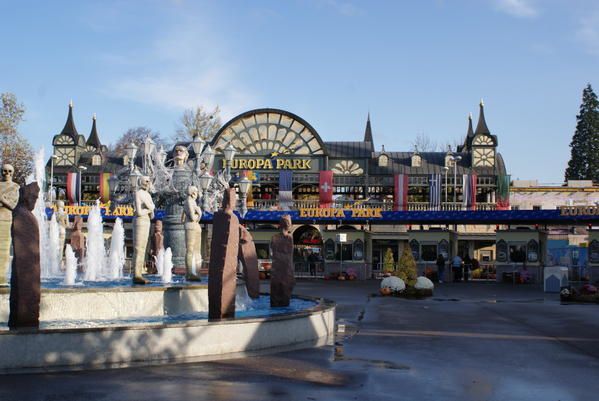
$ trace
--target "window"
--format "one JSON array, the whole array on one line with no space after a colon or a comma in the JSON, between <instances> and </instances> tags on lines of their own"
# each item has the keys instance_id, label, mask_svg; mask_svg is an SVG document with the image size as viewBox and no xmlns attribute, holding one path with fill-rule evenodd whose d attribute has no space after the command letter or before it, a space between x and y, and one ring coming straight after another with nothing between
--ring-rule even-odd
<instances>
[{"instance_id":1,"label":"window","mask_svg":"<svg viewBox=\"0 0 599 401\"><path fill-rule=\"evenodd\" d=\"M509 258L510 262L519 263L524 263L526 259L526 245L522 244L510 244L509 247Z\"/></svg>"},{"instance_id":2,"label":"window","mask_svg":"<svg viewBox=\"0 0 599 401\"><path fill-rule=\"evenodd\" d=\"M364 258L364 245L362 241L363 240L358 239L354 242L353 259L356 260L363 260Z\"/></svg>"},{"instance_id":3,"label":"window","mask_svg":"<svg viewBox=\"0 0 599 401\"><path fill-rule=\"evenodd\" d=\"M270 257L270 245L267 243L255 243L257 258L260 259L269 259Z\"/></svg>"},{"instance_id":4,"label":"window","mask_svg":"<svg viewBox=\"0 0 599 401\"><path fill-rule=\"evenodd\" d=\"M388 157L386 154L381 154L378 159L378 166L381 167L387 167L388 165L389 158Z\"/></svg>"},{"instance_id":5,"label":"window","mask_svg":"<svg viewBox=\"0 0 599 401\"><path fill-rule=\"evenodd\" d=\"M437 258L437 245L435 244L422 244L421 249L421 254L422 260L430 262L435 261Z\"/></svg>"},{"instance_id":6,"label":"window","mask_svg":"<svg viewBox=\"0 0 599 401\"><path fill-rule=\"evenodd\" d=\"M499 240L496 245L497 259L498 262L507 262L508 255L508 251L507 244L504 240Z\"/></svg>"},{"instance_id":7,"label":"window","mask_svg":"<svg viewBox=\"0 0 599 401\"><path fill-rule=\"evenodd\" d=\"M415 260L418 261L420 258L419 242L416 240L414 239L410 241L409 245L412 253Z\"/></svg>"},{"instance_id":8,"label":"window","mask_svg":"<svg viewBox=\"0 0 599 401\"><path fill-rule=\"evenodd\" d=\"M538 205L533 205L532 211L533 210L542 210L542 206Z\"/></svg>"},{"instance_id":9,"label":"window","mask_svg":"<svg viewBox=\"0 0 599 401\"><path fill-rule=\"evenodd\" d=\"M102 159L100 155L93 155L92 158L92 166L100 166L102 163Z\"/></svg>"},{"instance_id":10,"label":"window","mask_svg":"<svg viewBox=\"0 0 599 401\"><path fill-rule=\"evenodd\" d=\"M414 167L421 167L422 165L422 159L420 155L416 153L412 155L411 162L411 166Z\"/></svg>"},{"instance_id":11,"label":"window","mask_svg":"<svg viewBox=\"0 0 599 401\"><path fill-rule=\"evenodd\" d=\"M334 240L330 239L327 239L324 244L325 257L327 260L331 260L335 259L335 252L336 252L335 248L335 244Z\"/></svg>"},{"instance_id":12,"label":"window","mask_svg":"<svg viewBox=\"0 0 599 401\"><path fill-rule=\"evenodd\" d=\"M527 245L527 258L528 262L537 262L539 257L539 245L537 241L535 240L530 240Z\"/></svg>"},{"instance_id":13,"label":"window","mask_svg":"<svg viewBox=\"0 0 599 401\"><path fill-rule=\"evenodd\" d=\"M446 261L447 260L449 259L449 244L447 240L444 239L439 242L438 253L442 255Z\"/></svg>"}]
</instances>

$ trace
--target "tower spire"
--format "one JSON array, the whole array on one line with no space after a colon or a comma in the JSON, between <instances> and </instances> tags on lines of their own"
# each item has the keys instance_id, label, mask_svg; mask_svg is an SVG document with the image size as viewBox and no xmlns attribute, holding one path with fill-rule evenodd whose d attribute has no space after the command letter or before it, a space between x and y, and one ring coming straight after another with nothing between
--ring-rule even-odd
<instances>
[{"instance_id":1,"label":"tower spire","mask_svg":"<svg viewBox=\"0 0 599 401\"><path fill-rule=\"evenodd\" d=\"M373 138L371 125L370 118L370 114L368 111L367 121L364 136L364 142L369 142L372 144L372 148L374 148L374 143Z\"/></svg>"},{"instance_id":2,"label":"tower spire","mask_svg":"<svg viewBox=\"0 0 599 401\"><path fill-rule=\"evenodd\" d=\"M93 120L92 124L92 128L89 136L86 142L86 145L89 146L93 147L97 150L101 150L102 145L101 144L98 133L97 134L96 119L96 115L94 112L92 119Z\"/></svg>"},{"instance_id":3,"label":"tower spire","mask_svg":"<svg viewBox=\"0 0 599 401\"><path fill-rule=\"evenodd\" d=\"M490 132L487 126L484 115L484 103L482 99L481 98L479 112L479 117L477 125L475 132L475 135L480 134L490 134Z\"/></svg>"},{"instance_id":4,"label":"tower spire","mask_svg":"<svg viewBox=\"0 0 599 401\"><path fill-rule=\"evenodd\" d=\"M470 138L474 136L474 134L472 122L472 113L469 113L468 118L468 124L467 137Z\"/></svg>"},{"instance_id":5,"label":"tower spire","mask_svg":"<svg viewBox=\"0 0 599 401\"><path fill-rule=\"evenodd\" d=\"M69 136L73 139L74 143L77 143L79 134L78 133L77 129L76 129L73 117L73 104L72 99L69 103L69 109L68 113L67 120L63 129L59 135L65 135Z\"/></svg>"}]
</instances>

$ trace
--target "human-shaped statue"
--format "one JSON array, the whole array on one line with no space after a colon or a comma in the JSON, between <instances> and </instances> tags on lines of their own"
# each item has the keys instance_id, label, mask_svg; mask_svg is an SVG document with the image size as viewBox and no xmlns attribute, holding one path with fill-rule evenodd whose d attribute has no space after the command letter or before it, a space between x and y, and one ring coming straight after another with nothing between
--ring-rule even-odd
<instances>
[{"instance_id":1,"label":"human-shaped statue","mask_svg":"<svg viewBox=\"0 0 599 401\"><path fill-rule=\"evenodd\" d=\"M134 270L133 284L147 284L149 281L145 279L142 275L144 268L146 257L146 252L150 229L151 221L154 217L155 206L148 190L150 186L150 177L144 176L139 179L139 188L135 195L135 212L133 236L134 240L134 252L133 256Z\"/></svg>"},{"instance_id":2,"label":"human-shaped statue","mask_svg":"<svg viewBox=\"0 0 599 401\"><path fill-rule=\"evenodd\" d=\"M67 214L64 209L65 205L63 200L58 200L56 206L57 206L56 217L59 229L59 255L61 262L64 255L64 251L66 235L66 230L69 225L69 219Z\"/></svg>"},{"instance_id":3,"label":"human-shaped statue","mask_svg":"<svg viewBox=\"0 0 599 401\"><path fill-rule=\"evenodd\" d=\"M201 250L201 238L202 232L200 222L202 216L202 212L200 208L197 204L198 192L198 188L192 185L188 187L188 196L184 205L184 212L182 217L185 227L186 253L185 261L186 263L186 279L189 281L201 281L199 274L199 269L202 263ZM194 275L194 260L196 269Z\"/></svg>"},{"instance_id":4,"label":"human-shaped statue","mask_svg":"<svg viewBox=\"0 0 599 401\"><path fill-rule=\"evenodd\" d=\"M32 212L39 194L40 189L37 183L33 182L20 188L19 201L13 212L12 237L14 242L11 279L9 329L15 329L25 327L39 327L40 296L41 292L40 283L40 258L38 222Z\"/></svg>"},{"instance_id":5,"label":"human-shaped statue","mask_svg":"<svg viewBox=\"0 0 599 401\"><path fill-rule=\"evenodd\" d=\"M4 164L2 168L2 181L0 181L0 287L7 286L7 270L10 257L11 238L12 213L18 202L19 196L19 185L13 182L14 169L12 165L8 164Z\"/></svg>"},{"instance_id":6,"label":"human-shaped statue","mask_svg":"<svg viewBox=\"0 0 599 401\"><path fill-rule=\"evenodd\" d=\"M189 153L188 148L182 145L177 145L174 149L174 158L173 156L175 169L184 169L189 156Z\"/></svg>"},{"instance_id":7,"label":"human-shaped statue","mask_svg":"<svg viewBox=\"0 0 599 401\"><path fill-rule=\"evenodd\" d=\"M293 238L290 233L292 225L291 219L289 215L283 215L280 220L280 233L274 235L271 240L272 263L271 272L270 295L270 301L271 307L282 307L289 306L291 295L295 284L293 260Z\"/></svg>"},{"instance_id":8,"label":"human-shaped statue","mask_svg":"<svg viewBox=\"0 0 599 401\"><path fill-rule=\"evenodd\" d=\"M77 258L78 266L78 271L81 271L82 262L85 255L85 251L86 247L84 235L82 231L83 225L83 221L82 216L78 215L74 217L73 228L70 238L70 244L74 253Z\"/></svg>"},{"instance_id":9,"label":"human-shaped statue","mask_svg":"<svg viewBox=\"0 0 599 401\"><path fill-rule=\"evenodd\" d=\"M213 228L209 266L208 292L209 300L209 319L218 319L234 317L235 311L236 279L236 273L238 264L239 240L239 222L237 216L232 212L236 199L235 189L231 188L225 190L223 198L222 209L215 213L213 219Z\"/></svg>"},{"instance_id":10,"label":"human-shaped statue","mask_svg":"<svg viewBox=\"0 0 599 401\"><path fill-rule=\"evenodd\" d=\"M160 251L164 249L164 243L163 224L161 220L156 220L154 224L154 232L152 238L151 245L151 250L152 260L156 260ZM157 273L156 267L155 265L151 274Z\"/></svg>"}]
</instances>

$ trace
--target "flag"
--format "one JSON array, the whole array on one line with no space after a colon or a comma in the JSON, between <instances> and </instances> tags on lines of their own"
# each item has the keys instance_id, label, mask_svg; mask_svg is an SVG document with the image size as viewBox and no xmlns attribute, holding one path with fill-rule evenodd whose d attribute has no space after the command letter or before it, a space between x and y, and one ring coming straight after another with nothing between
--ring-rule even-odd
<instances>
[{"instance_id":1,"label":"flag","mask_svg":"<svg viewBox=\"0 0 599 401\"><path fill-rule=\"evenodd\" d=\"M429 188L429 210L440 210L441 200L441 174L437 173L430 175Z\"/></svg>"},{"instance_id":2,"label":"flag","mask_svg":"<svg viewBox=\"0 0 599 401\"><path fill-rule=\"evenodd\" d=\"M109 179L111 175L110 173L100 173L99 181L100 183L100 193L101 203L105 203L109 202L110 198L110 192Z\"/></svg>"},{"instance_id":3,"label":"flag","mask_svg":"<svg viewBox=\"0 0 599 401\"><path fill-rule=\"evenodd\" d=\"M282 210L288 210L291 208L293 200L292 197L292 170L281 170L279 177L279 205Z\"/></svg>"},{"instance_id":4,"label":"flag","mask_svg":"<svg viewBox=\"0 0 599 401\"><path fill-rule=\"evenodd\" d=\"M477 174L463 174L463 210L476 210L476 204L477 182Z\"/></svg>"},{"instance_id":5,"label":"flag","mask_svg":"<svg viewBox=\"0 0 599 401\"><path fill-rule=\"evenodd\" d=\"M333 200L333 172L329 170L327 171L320 171L319 176L319 191L320 207L325 208L331 207Z\"/></svg>"},{"instance_id":6,"label":"flag","mask_svg":"<svg viewBox=\"0 0 599 401\"><path fill-rule=\"evenodd\" d=\"M67 172L66 188L66 192L67 198L70 204L78 204L80 195L79 193L81 180L80 173L76 172Z\"/></svg>"},{"instance_id":7,"label":"flag","mask_svg":"<svg viewBox=\"0 0 599 401\"><path fill-rule=\"evenodd\" d=\"M408 180L409 176L406 174L396 174L394 177L394 211L402 211L407 210L408 204Z\"/></svg>"},{"instance_id":8,"label":"flag","mask_svg":"<svg viewBox=\"0 0 599 401\"><path fill-rule=\"evenodd\" d=\"M510 185L511 175L499 175L497 179L496 200L497 210L510 210Z\"/></svg>"}]
</instances>

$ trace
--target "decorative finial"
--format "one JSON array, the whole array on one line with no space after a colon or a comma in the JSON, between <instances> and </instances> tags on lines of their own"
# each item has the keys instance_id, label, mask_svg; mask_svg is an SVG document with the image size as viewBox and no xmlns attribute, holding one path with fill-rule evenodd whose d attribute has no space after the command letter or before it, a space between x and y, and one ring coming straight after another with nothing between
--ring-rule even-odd
<instances>
[{"instance_id":1,"label":"decorative finial","mask_svg":"<svg viewBox=\"0 0 599 401\"><path fill-rule=\"evenodd\" d=\"M382 147L382 152L385 152L385 148L383 144Z\"/></svg>"},{"instance_id":2,"label":"decorative finial","mask_svg":"<svg viewBox=\"0 0 599 401\"><path fill-rule=\"evenodd\" d=\"M482 97L480 101L480 106L483 107L484 107L484 103Z\"/></svg>"},{"instance_id":3,"label":"decorative finial","mask_svg":"<svg viewBox=\"0 0 599 401\"><path fill-rule=\"evenodd\" d=\"M472 120L472 114L470 111L469 114L468 119L471 120Z\"/></svg>"},{"instance_id":4,"label":"decorative finial","mask_svg":"<svg viewBox=\"0 0 599 401\"><path fill-rule=\"evenodd\" d=\"M96 120L96 113L93 113L93 117L92 115L93 120Z\"/></svg>"},{"instance_id":5,"label":"decorative finial","mask_svg":"<svg viewBox=\"0 0 599 401\"><path fill-rule=\"evenodd\" d=\"M69 107L72 108L73 108L73 103L72 98L69 103Z\"/></svg>"}]
</instances>

